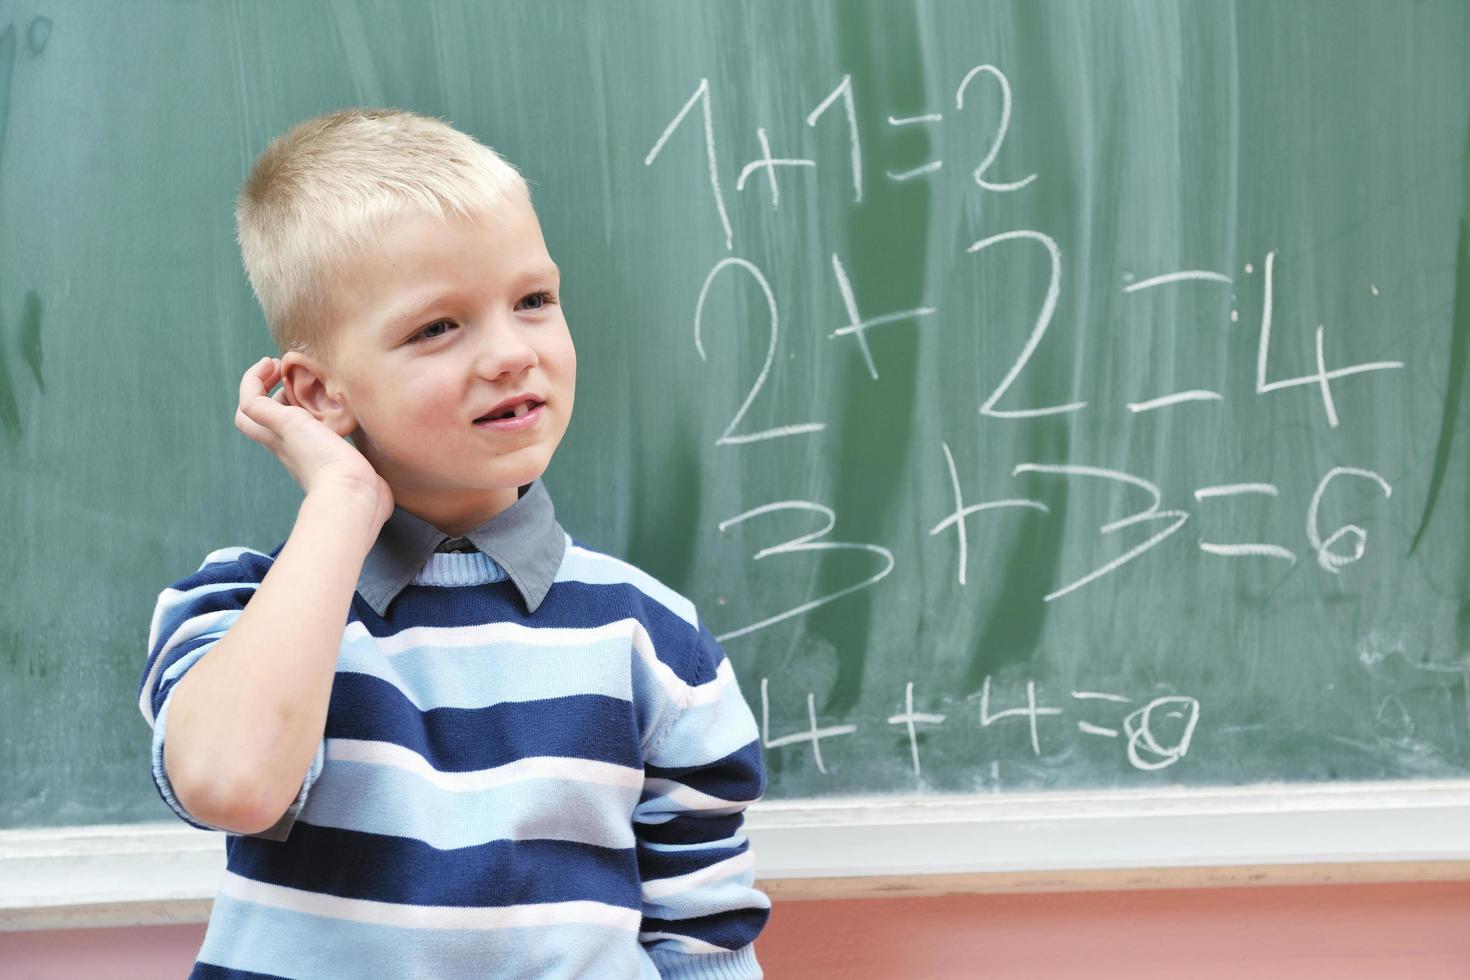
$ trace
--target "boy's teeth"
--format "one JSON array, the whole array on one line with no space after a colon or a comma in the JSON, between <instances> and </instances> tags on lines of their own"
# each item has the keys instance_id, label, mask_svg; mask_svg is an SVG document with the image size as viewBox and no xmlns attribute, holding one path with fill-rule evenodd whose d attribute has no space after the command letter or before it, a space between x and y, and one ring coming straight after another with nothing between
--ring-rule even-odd
<instances>
[{"instance_id":1,"label":"boy's teeth","mask_svg":"<svg viewBox=\"0 0 1470 980\"><path fill-rule=\"evenodd\" d=\"M506 419L522 417L531 410L532 403L528 401L520 404L511 409L507 410L496 417L498 419Z\"/></svg>"}]
</instances>

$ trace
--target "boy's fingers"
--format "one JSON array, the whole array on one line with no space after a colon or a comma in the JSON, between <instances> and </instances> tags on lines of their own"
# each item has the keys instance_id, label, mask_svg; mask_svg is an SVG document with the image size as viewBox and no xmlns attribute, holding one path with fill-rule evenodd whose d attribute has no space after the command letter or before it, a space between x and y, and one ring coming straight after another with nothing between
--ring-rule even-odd
<instances>
[{"instance_id":1,"label":"boy's fingers","mask_svg":"<svg viewBox=\"0 0 1470 980\"><path fill-rule=\"evenodd\" d=\"M289 423L292 417L286 406L278 400L265 396L262 392L241 400L240 409L254 422L270 430L274 433L279 433L285 425Z\"/></svg>"},{"instance_id":2,"label":"boy's fingers","mask_svg":"<svg viewBox=\"0 0 1470 980\"><path fill-rule=\"evenodd\" d=\"M261 379L261 373L268 360L263 358L245 372L240 383L240 400L242 404L255 395L264 393L264 383Z\"/></svg>"},{"instance_id":3,"label":"boy's fingers","mask_svg":"<svg viewBox=\"0 0 1470 980\"><path fill-rule=\"evenodd\" d=\"M237 410L235 417L235 424L238 430L254 441L267 445L273 437L271 432L248 417L243 410Z\"/></svg>"},{"instance_id":4,"label":"boy's fingers","mask_svg":"<svg viewBox=\"0 0 1470 980\"><path fill-rule=\"evenodd\" d=\"M284 384L273 395L268 393L270 388L275 386L279 369L276 359L267 357L259 360L244 373L240 385L240 399L235 416L235 426L246 436L272 450L281 442L283 428L292 422L293 415L286 410L291 404Z\"/></svg>"}]
</instances>

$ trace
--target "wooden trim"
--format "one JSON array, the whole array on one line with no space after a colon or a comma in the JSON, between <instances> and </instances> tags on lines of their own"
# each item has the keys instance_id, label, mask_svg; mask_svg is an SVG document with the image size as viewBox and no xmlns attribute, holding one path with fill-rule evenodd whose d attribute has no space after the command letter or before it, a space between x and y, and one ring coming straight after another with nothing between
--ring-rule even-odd
<instances>
[{"instance_id":1,"label":"wooden trim","mask_svg":"<svg viewBox=\"0 0 1470 980\"><path fill-rule=\"evenodd\" d=\"M761 879L756 883L773 901L887 899L982 894L1002 894L1303 885L1352 884L1470 880L1470 861L1428 862L1380 862L1356 864L1262 865L1255 866L1085 870L1046 874L1011 872L909 876Z\"/></svg>"}]
</instances>

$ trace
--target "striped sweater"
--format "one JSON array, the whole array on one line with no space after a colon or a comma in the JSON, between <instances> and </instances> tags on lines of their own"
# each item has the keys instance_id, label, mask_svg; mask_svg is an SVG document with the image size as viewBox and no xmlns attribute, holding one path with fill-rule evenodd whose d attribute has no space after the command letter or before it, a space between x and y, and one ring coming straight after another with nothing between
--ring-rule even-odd
<instances>
[{"instance_id":1,"label":"striped sweater","mask_svg":"<svg viewBox=\"0 0 1470 980\"><path fill-rule=\"evenodd\" d=\"M192 977L344 977L761 977L752 942L769 916L769 898L754 887L754 855L741 831L745 807L766 788L758 732L729 662L690 601L635 567L575 541L555 522L539 479L513 506L468 536L481 551L435 552L445 536L401 509L395 510L364 568L342 637L323 738L294 804L275 826L257 835L226 835L227 866ZM170 695L179 679L227 633L284 545L267 554L241 547L213 551L195 573L161 592L152 620L138 706L152 728L152 776L165 803L193 826L213 830L179 804L162 763Z\"/></svg>"}]
</instances>

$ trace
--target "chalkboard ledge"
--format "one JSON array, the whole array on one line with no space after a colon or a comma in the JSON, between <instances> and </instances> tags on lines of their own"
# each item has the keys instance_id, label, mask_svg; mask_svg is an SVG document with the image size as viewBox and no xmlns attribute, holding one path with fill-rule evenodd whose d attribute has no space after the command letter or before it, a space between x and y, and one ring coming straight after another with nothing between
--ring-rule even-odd
<instances>
[{"instance_id":1,"label":"chalkboard ledge","mask_svg":"<svg viewBox=\"0 0 1470 980\"><path fill-rule=\"evenodd\" d=\"M759 882L774 900L915 896L981 892L1059 891L1470 879L1470 780L1309 785L1293 784L1184 789L941 796L883 796L764 801L751 807L745 824L757 858ZM205 922L224 863L223 836L175 823L103 825L0 831L0 931Z\"/></svg>"}]
</instances>

